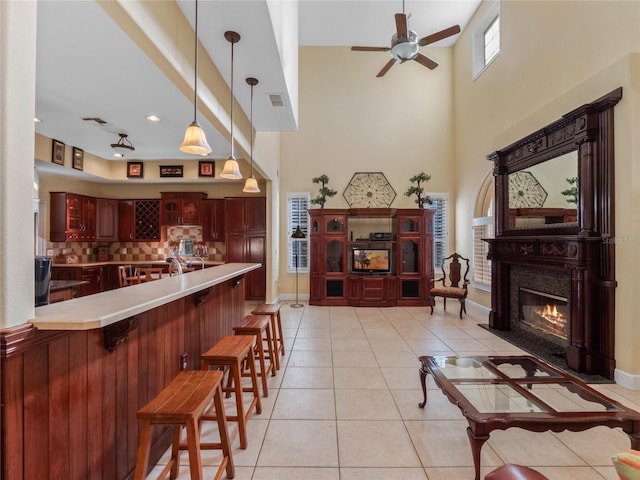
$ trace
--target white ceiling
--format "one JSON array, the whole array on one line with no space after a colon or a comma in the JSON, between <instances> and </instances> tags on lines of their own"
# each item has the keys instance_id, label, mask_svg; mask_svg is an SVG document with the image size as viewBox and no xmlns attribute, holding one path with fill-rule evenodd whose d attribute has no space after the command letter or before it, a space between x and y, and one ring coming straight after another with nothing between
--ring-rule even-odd
<instances>
[{"instance_id":1,"label":"white ceiling","mask_svg":"<svg viewBox=\"0 0 640 480\"><path fill-rule=\"evenodd\" d=\"M127 160L165 160L194 159L178 150L184 131L193 118L193 98L183 93L94 0L75 1L39 0L37 25L36 116L43 121L36 124L36 132L107 159L114 159L110 145L118 140L118 132L127 133L136 150L125 156ZM228 85L230 80L230 45L223 37L225 30L236 30L243 38L234 47L234 91L238 106L249 116L250 90L244 79L251 75L261 82L255 87L253 113L255 129L259 131L295 131L297 114L293 111L278 43L281 30L273 28L274 4L295 0L199 0L199 35L206 52L210 56ZM339 1L335 0L299 0L298 45L303 46L388 46L395 29L394 14L402 12L403 2L382 0ZM409 17L409 27L422 37L456 24L464 29L481 0L407 0L404 7ZM230 152L228 133L221 134L200 113L198 119L204 128L213 151L209 158L226 158ZM194 24L194 1L176 0L189 24ZM283 93L286 103L284 108L273 107L266 94ZM353 52L353 55L380 55L381 68L387 60L386 52ZM99 117L108 123L102 126L81 120L86 117ZM163 119L153 124L144 118L152 112ZM453 45L457 36L438 42L435 46ZM213 99L228 110L231 98Z\"/></svg>"}]
</instances>

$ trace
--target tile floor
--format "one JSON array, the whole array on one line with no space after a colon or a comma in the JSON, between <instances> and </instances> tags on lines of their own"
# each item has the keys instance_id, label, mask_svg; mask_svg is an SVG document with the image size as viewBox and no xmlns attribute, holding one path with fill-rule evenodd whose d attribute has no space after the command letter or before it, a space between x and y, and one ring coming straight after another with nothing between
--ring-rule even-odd
<instances>
[{"instance_id":1,"label":"tile floor","mask_svg":"<svg viewBox=\"0 0 640 480\"><path fill-rule=\"evenodd\" d=\"M473 465L464 419L428 376L429 402L424 410L416 406L422 398L418 373L418 355L520 354L525 353L476 325L487 317L468 307L469 313L462 321L458 319L454 308L445 314L440 303L432 316L427 307L366 308L306 306L297 310L284 303L281 309L285 340L286 355L276 376L269 379L269 397L262 399L262 414L253 414L248 424L249 445L245 451L239 448L237 424L230 423L237 480L303 479L308 480L426 480L473 479ZM493 432L482 450L482 475L507 462L522 464L534 467L552 480L614 480L618 478L611 464L611 454L630 449L629 439L621 430L598 427L584 432L532 433L515 428ZM607 395L640 411L640 392L627 390L617 385L593 385ZM213 478L220 455L218 451L203 451L204 478ZM202 436L215 440L218 433L214 423L204 425ZM153 478L169 458L166 453L148 478ZM189 479L189 469L182 466L179 479ZM184 452L180 459L184 466L189 460Z\"/></svg>"}]
</instances>

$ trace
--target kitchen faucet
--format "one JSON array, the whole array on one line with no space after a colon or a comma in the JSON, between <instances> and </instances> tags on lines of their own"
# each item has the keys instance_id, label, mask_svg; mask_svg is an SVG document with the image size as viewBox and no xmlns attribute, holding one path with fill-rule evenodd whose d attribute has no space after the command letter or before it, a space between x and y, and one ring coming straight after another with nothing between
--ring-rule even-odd
<instances>
[{"instance_id":1,"label":"kitchen faucet","mask_svg":"<svg viewBox=\"0 0 640 480\"><path fill-rule=\"evenodd\" d=\"M199 256L198 256L193 257L199 260L200 260L201 264L201 269L204 270L205 268L205 262L203 258Z\"/></svg>"},{"instance_id":2,"label":"kitchen faucet","mask_svg":"<svg viewBox=\"0 0 640 480\"><path fill-rule=\"evenodd\" d=\"M176 258L172 257L167 257L166 260L167 263L172 264L172 263L176 265L177 267L177 273L178 275L182 275L183 273L182 266L181 264Z\"/></svg>"}]
</instances>

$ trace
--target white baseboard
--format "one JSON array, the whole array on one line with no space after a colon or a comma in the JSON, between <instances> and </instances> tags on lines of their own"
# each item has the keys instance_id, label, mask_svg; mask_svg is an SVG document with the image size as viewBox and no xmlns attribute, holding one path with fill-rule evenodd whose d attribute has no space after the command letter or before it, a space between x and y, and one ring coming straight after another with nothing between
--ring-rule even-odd
<instances>
[{"instance_id":1,"label":"white baseboard","mask_svg":"<svg viewBox=\"0 0 640 480\"><path fill-rule=\"evenodd\" d=\"M615 369L614 374L614 379L616 383L621 386L630 390L640 390L640 375L634 374L630 374L619 369Z\"/></svg>"}]
</instances>

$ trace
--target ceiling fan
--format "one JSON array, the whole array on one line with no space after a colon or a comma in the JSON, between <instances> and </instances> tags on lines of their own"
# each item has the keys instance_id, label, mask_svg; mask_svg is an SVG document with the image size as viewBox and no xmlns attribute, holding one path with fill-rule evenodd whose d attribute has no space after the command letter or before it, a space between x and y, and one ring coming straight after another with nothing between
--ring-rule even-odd
<instances>
[{"instance_id":1,"label":"ceiling fan","mask_svg":"<svg viewBox=\"0 0 640 480\"><path fill-rule=\"evenodd\" d=\"M409 60L413 60L432 70L439 66L436 62L425 56L419 52L419 47L425 46L439 41L456 34L461 31L459 25L455 25L435 33L419 39L416 32L407 28L407 16L404 12L404 0L403 1L403 13L395 13L396 33L392 36L391 43L391 47L377 47L355 46L350 47L352 51L390 51L392 57L377 75L377 77L381 77L385 75L390 68L397 62L403 63Z\"/></svg>"}]
</instances>

